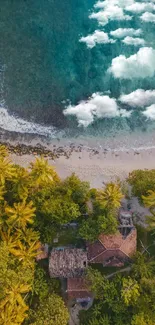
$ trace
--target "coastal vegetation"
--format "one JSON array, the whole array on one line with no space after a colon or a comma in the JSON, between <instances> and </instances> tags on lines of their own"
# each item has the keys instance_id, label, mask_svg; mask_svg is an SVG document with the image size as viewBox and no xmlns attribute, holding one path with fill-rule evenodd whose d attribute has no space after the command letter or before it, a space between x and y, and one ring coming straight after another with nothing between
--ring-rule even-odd
<instances>
[{"instance_id":1,"label":"coastal vegetation","mask_svg":"<svg viewBox=\"0 0 155 325\"><path fill-rule=\"evenodd\" d=\"M114 183L109 183L102 189L91 189L89 183L82 181L74 174L64 180L60 179L55 170L43 157L37 158L26 169L12 163L7 150L5 146L0 146L0 325L42 325L46 324L57 325L68 325L69 313L61 295L60 284L59 280L49 278L47 262L36 261L41 249L41 244L47 244L51 247L55 246L55 239L59 239L59 246L69 244L84 245L85 240L95 241L101 233L108 234L115 234L118 230L118 211L124 196L122 192L122 184L118 181ZM147 227L143 229L146 240L146 250L141 245L133 259L133 263L128 264L123 270L109 277L109 272L95 267L87 269L86 278L88 286L93 293L95 298L92 308L80 312L80 325L155 325L155 271L154 244L155 216L155 171L135 171L129 175L128 183L132 186L132 194L138 197L141 203L150 209L150 216L146 218ZM140 244L142 230L139 225L138 231ZM71 223L76 225L72 228L68 228Z\"/></svg>"}]
</instances>

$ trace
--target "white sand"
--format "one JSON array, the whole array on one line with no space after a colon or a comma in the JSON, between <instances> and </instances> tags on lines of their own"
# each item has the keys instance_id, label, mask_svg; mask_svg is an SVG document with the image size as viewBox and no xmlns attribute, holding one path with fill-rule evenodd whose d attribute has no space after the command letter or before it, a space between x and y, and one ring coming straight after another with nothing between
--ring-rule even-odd
<instances>
[{"instance_id":1,"label":"white sand","mask_svg":"<svg viewBox=\"0 0 155 325\"><path fill-rule=\"evenodd\" d=\"M89 150L85 148L82 148L81 152L75 152L74 150L69 159L65 158L65 156L62 156L54 161L49 159L49 163L55 167L57 171L61 178L64 178L74 172L83 180L89 181L92 187L100 188L104 182L114 180L119 177L121 179L125 179L132 170L139 169L151 169L155 168L155 149L148 149L137 151L132 150L124 151L112 152L103 153L102 149L98 154L94 154ZM35 156L31 155L16 156L15 154L11 154L11 157L14 162L20 165L27 167L31 161L35 159Z\"/></svg>"}]
</instances>

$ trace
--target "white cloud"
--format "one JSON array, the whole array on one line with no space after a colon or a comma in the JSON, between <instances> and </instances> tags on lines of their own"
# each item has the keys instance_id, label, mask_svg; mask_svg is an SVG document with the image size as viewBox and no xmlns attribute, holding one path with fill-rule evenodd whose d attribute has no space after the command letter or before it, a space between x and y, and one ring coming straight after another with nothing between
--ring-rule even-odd
<instances>
[{"instance_id":1,"label":"white cloud","mask_svg":"<svg viewBox=\"0 0 155 325\"><path fill-rule=\"evenodd\" d=\"M144 107L153 104L155 104L155 90L148 90L138 89L126 95L124 94L120 96L119 100L123 103L128 105L132 107Z\"/></svg>"},{"instance_id":2,"label":"white cloud","mask_svg":"<svg viewBox=\"0 0 155 325\"><path fill-rule=\"evenodd\" d=\"M140 19L146 22L154 22L155 24L155 14L149 12L145 12L140 18L142 18Z\"/></svg>"},{"instance_id":3,"label":"white cloud","mask_svg":"<svg viewBox=\"0 0 155 325\"><path fill-rule=\"evenodd\" d=\"M97 19L99 24L100 25L104 26L105 25L111 20L131 20L132 18L131 16L124 14L124 12L122 8L116 5L110 4L102 10L98 12L94 12L88 17L91 19Z\"/></svg>"},{"instance_id":4,"label":"white cloud","mask_svg":"<svg viewBox=\"0 0 155 325\"><path fill-rule=\"evenodd\" d=\"M81 37L80 42L84 42L86 43L88 48L93 48L96 44L100 44L115 43L116 41L112 39L109 39L109 38L108 34L102 31L97 30L91 35L89 35L85 37Z\"/></svg>"},{"instance_id":5,"label":"white cloud","mask_svg":"<svg viewBox=\"0 0 155 325\"><path fill-rule=\"evenodd\" d=\"M125 9L130 12L135 13L141 13L145 11L151 11L155 10L155 6L154 4L150 2L148 3L144 2L140 3L141 2L136 2L132 4L128 6L127 5Z\"/></svg>"},{"instance_id":6,"label":"white cloud","mask_svg":"<svg viewBox=\"0 0 155 325\"><path fill-rule=\"evenodd\" d=\"M131 113L131 112L126 111L125 109L121 110L118 108L116 100L114 98L110 98L108 95L104 95L99 93L94 93L89 99L85 101L81 101L78 105L74 106L70 105L64 110L64 114L67 115L71 115L76 116L79 126L83 126L86 127L92 123L97 118L108 118L121 117L119 116L125 117L129 117Z\"/></svg>"},{"instance_id":7,"label":"white cloud","mask_svg":"<svg viewBox=\"0 0 155 325\"><path fill-rule=\"evenodd\" d=\"M144 115L148 118L154 120L155 120L155 104L152 105L146 108L146 111L143 112L143 116Z\"/></svg>"},{"instance_id":8,"label":"white cloud","mask_svg":"<svg viewBox=\"0 0 155 325\"><path fill-rule=\"evenodd\" d=\"M122 8L126 8L125 7L130 5L135 2L133 1L135 0L125 0L127 1L121 0L106 0L104 1L98 1L95 5L94 7L98 9L101 9L105 8L110 5L116 5Z\"/></svg>"},{"instance_id":9,"label":"white cloud","mask_svg":"<svg viewBox=\"0 0 155 325\"><path fill-rule=\"evenodd\" d=\"M138 36L142 34L142 30L141 29L125 28L119 28L115 30L110 32L110 36L111 35L114 37L119 38L123 38L127 36Z\"/></svg>"},{"instance_id":10,"label":"white cloud","mask_svg":"<svg viewBox=\"0 0 155 325\"><path fill-rule=\"evenodd\" d=\"M153 77L155 73L155 51L153 48L143 47L145 48L140 48L138 52L135 54L127 58L126 57L125 55L121 55L113 59L112 62L111 67L107 70L110 72L114 75L115 78L129 79L136 78L140 78Z\"/></svg>"},{"instance_id":11,"label":"white cloud","mask_svg":"<svg viewBox=\"0 0 155 325\"><path fill-rule=\"evenodd\" d=\"M128 36L124 38L125 39L121 41L127 45L140 46L144 46L145 44L145 40L141 38L135 38Z\"/></svg>"}]
</instances>

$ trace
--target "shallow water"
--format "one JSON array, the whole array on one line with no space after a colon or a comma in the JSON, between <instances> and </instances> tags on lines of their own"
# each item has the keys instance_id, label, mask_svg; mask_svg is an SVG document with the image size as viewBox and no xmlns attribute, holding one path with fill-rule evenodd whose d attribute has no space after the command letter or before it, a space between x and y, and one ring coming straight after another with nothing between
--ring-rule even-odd
<instances>
[{"instance_id":1,"label":"shallow water","mask_svg":"<svg viewBox=\"0 0 155 325\"><path fill-rule=\"evenodd\" d=\"M0 41L1 47L0 56L1 70L0 74L1 80L1 89L0 127L10 130L19 132L21 127L22 132L31 132L32 124L28 126L22 119L35 123L34 131L40 133L38 124L44 124L50 128L41 130L41 134L53 134L53 125L59 129L65 129L68 136L81 134L94 135L99 134L104 136L120 133L124 130L129 133L140 130L146 131L154 129L154 121L148 119L142 114L143 108L132 107L133 112L130 118L105 118L102 111L102 119L94 118L94 122L87 128L79 127L76 118L72 116L64 116L63 111L67 105L67 101L76 106L81 100L86 99L94 93L101 92L117 100L122 93L128 94L138 89L150 90L155 88L155 76L151 76L126 79L116 78L111 74L107 73L113 58L121 54L128 57L138 52L141 46L133 46L125 45L119 38L116 43L108 44L97 44L91 49L84 43L80 43L79 39L83 36L94 33L96 29L103 30L108 33L119 28L132 28L137 29L141 28L143 32L142 36L146 43L146 47L155 48L155 23L146 23L139 19L140 14L132 14L133 19L128 21L113 20L104 26L99 26L97 20L89 18L90 13L94 11L95 0L23 0L19 1L1 0L0 19ZM131 107L118 103L120 107L130 111ZM13 114L18 121L18 129L15 119L10 119L9 114Z\"/></svg>"}]
</instances>

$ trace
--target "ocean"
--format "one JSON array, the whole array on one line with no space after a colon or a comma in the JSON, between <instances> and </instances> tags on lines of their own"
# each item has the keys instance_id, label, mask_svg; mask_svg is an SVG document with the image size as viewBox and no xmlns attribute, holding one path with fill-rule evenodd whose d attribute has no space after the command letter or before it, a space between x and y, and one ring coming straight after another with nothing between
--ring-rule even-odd
<instances>
[{"instance_id":1,"label":"ocean","mask_svg":"<svg viewBox=\"0 0 155 325\"><path fill-rule=\"evenodd\" d=\"M139 133L143 135L153 133L155 128L155 0L138 1L134 0L107 0L103 1L85 0L1 0L0 17L0 129L25 134L42 135L51 140L56 137L70 138L87 137L101 138L130 136Z\"/></svg>"}]
</instances>

